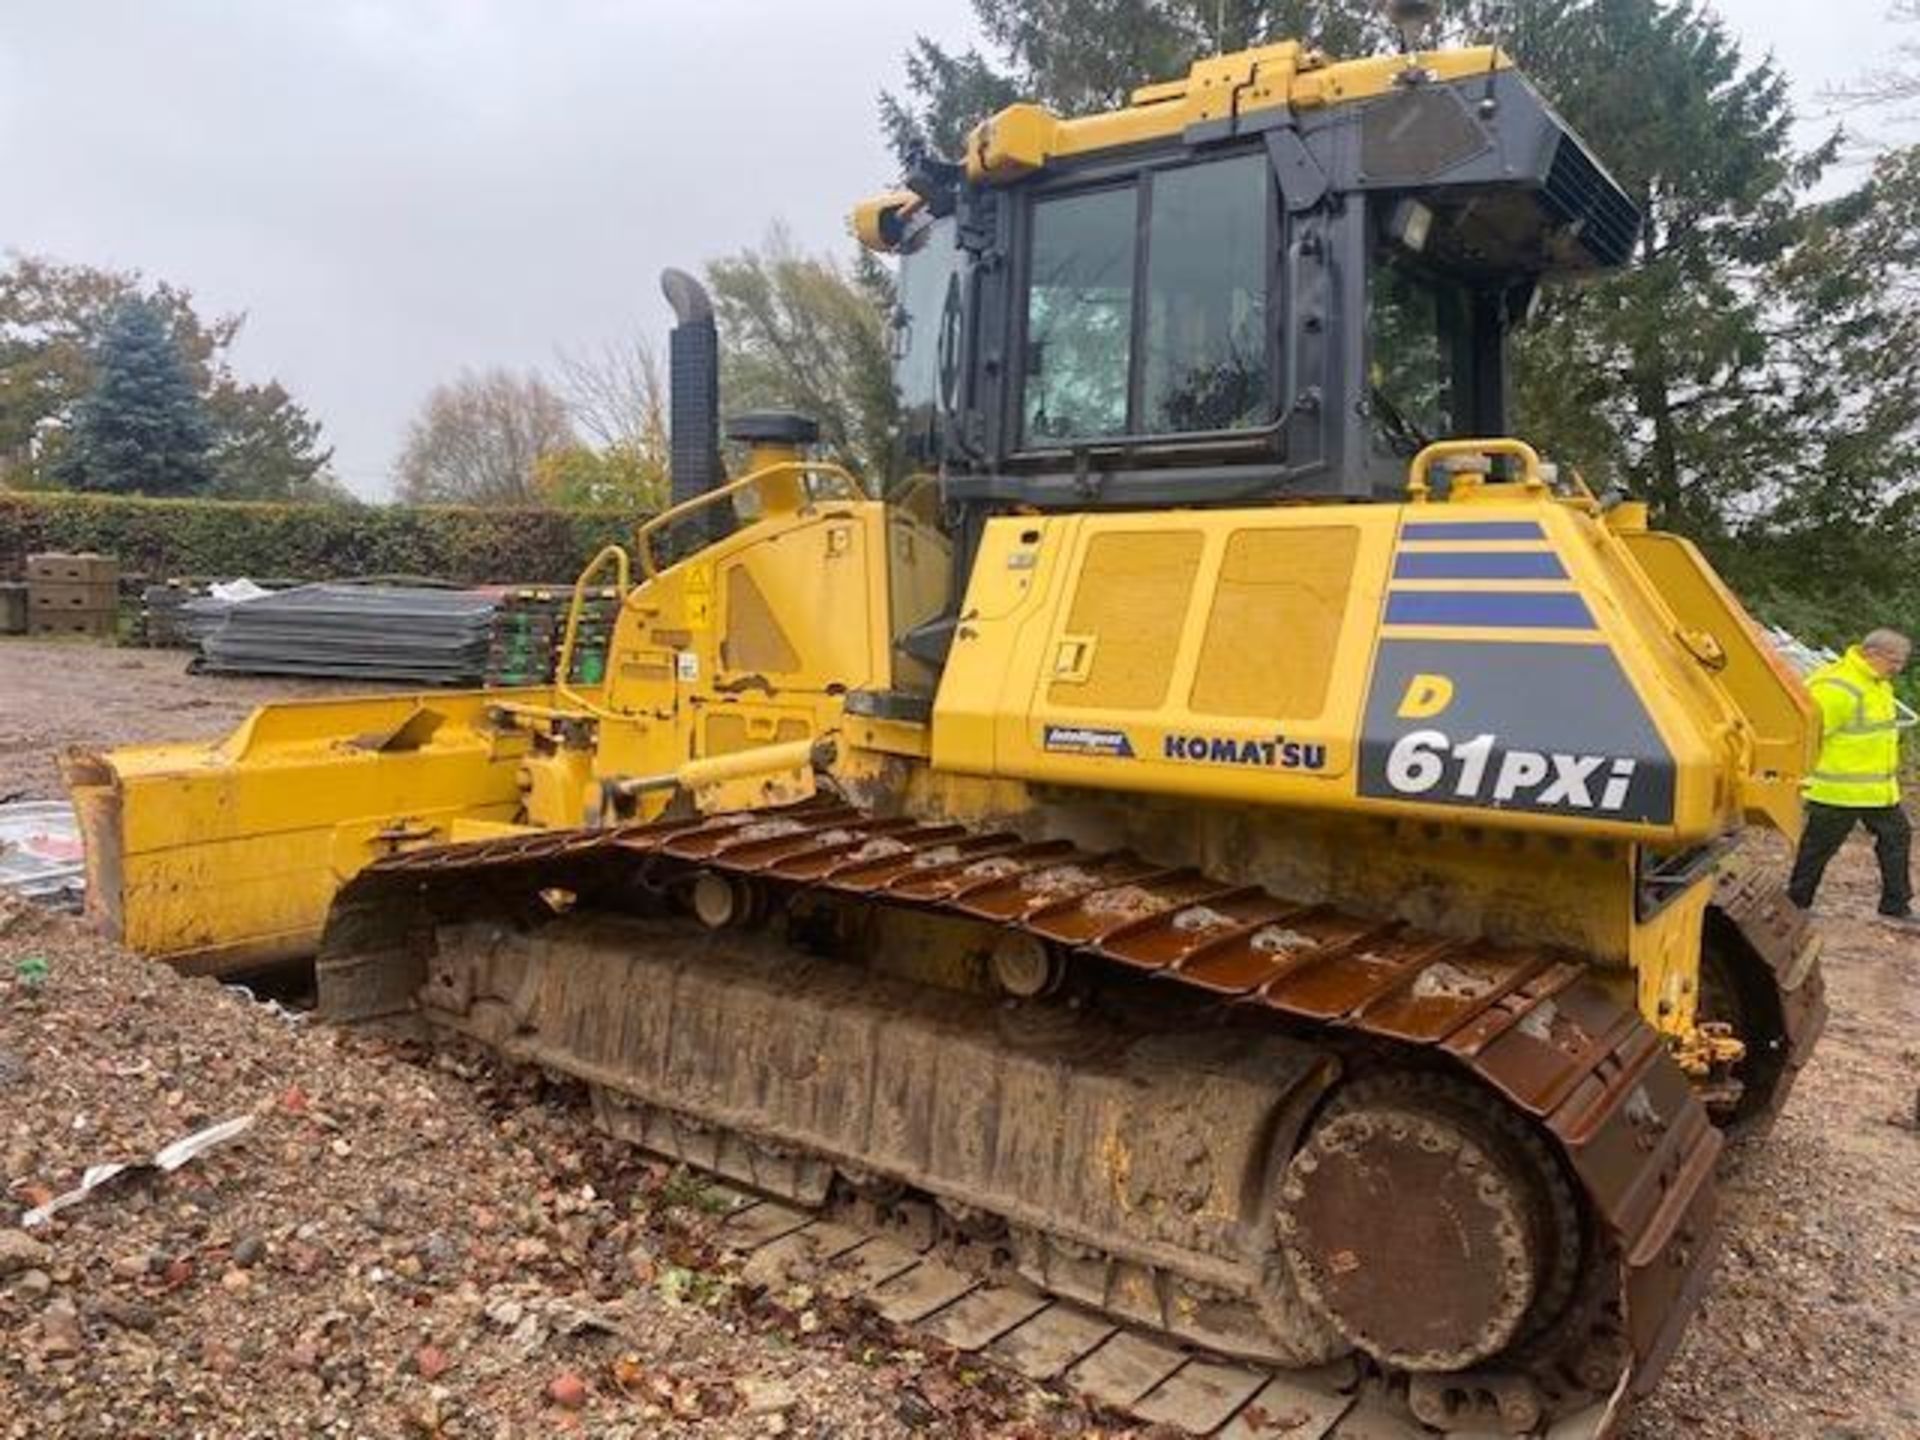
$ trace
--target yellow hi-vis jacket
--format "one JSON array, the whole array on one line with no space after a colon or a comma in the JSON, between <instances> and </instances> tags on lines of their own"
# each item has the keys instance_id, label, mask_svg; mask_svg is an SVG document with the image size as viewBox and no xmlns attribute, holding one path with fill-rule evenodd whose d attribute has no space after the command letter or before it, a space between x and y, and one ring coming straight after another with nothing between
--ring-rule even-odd
<instances>
[{"instance_id":1,"label":"yellow hi-vis jacket","mask_svg":"<svg viewBox=\"0 0 1920 1440\"><path fill-rule=\"evenodd\" d=\"M1837 807L1860 808L1886 807L1899 803L1897 713L1892 685L1874 670L1856 644L1839 659L1814 672L1806 682L1823 718L1822 740L1816 765L1805 784L1805 798L1813 802Z\"/></svg>"}]
</instances>

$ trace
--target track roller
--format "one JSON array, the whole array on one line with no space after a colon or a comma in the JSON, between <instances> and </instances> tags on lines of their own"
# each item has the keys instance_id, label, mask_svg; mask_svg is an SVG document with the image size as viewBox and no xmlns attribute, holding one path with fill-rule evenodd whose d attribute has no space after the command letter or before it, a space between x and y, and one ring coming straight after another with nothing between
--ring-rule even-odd
<instances>
[{"instance_id":1,"label":"track roller","mask_svg":"<svg viewBox=\"0 0 1920 1440\"><path fill-rule=\"evenodd\" d=\"M1001 933L990 954L989 965L994 982L1008 995L1022 999L1040 998L1053 993L1059 988L1065 976L1066 966L1061 956L1050 946L1036 937L1019 931L1008 930Z\"/></svg>"},{"instance_id":2,"label":"track roller","mask_svg":"<svg viewBox=\"0 0 1920 1440\"><path fill-rule=\"evenodd\" d=\"M764 910L757 886L745 878L712 871L702 871L691 881L687 902L695 917L709 930L749 926L756 922Z\"/></svg>"}]
</instances>

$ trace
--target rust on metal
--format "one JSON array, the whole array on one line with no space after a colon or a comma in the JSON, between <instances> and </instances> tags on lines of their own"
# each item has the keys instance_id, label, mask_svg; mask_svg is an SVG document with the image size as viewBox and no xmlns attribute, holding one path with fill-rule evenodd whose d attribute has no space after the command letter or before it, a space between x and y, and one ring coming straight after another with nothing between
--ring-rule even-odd
<instances>
[{"instance_id":1,"label":"rust on metal","mask_svg":"<svg viewBox=\"0 0 1920 1440\"><path fill-rule=\"evenodd\" d=\"M1288 1167L1279 1219L1285 1253L1305 1295L1357 1346L1412 1371L1457 1371L1489 1359L1511 1344L1542 1285L1543 1251L1550 1242L1528 1193L1532 1176L1500 1153L1499 1137L1486 1126L1413 1093L1346 1104L1318 1129Z\"/></svg>"},{"instance_id":2,"label":"rust on metal","mask_svg":"<svg viewBox=\"0 0 1920 1440\"><path fill-rule=\"evenodd\" d=\"M1774 1019L1781 1037L1779 1054L1759 1057L1758 1092L1745 1104L1743 1117L1768 1123L1778 1115L1825 1026L1829 1014L1824 979L1818 963L1821 946L1808 913L1793 905L1778 872L1737 852L1722 864L1716 876L1714 910L1761 966L1765 974L1747 977L1760 1004L1778 1008Z\"/></svg>"}]
</instances>

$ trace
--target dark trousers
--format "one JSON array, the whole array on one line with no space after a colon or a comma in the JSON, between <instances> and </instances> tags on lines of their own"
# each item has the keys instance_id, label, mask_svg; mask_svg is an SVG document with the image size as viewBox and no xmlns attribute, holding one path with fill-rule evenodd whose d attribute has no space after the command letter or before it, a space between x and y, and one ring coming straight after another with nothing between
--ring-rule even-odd
<instances>
[{"instance_id":1,"label":"dark trousers","mask_svg":"<svg viewBox=\"0 0 1920 1440\"><path fill-rule=\"evenodd\" d=\"M1881 878L1880 913L1888 915L1908 914L1912 897L1910 866L1912 826L1901 806L1865 808L1831 806L1808 801L1806 807L1806 821L1789 884L1789 898L1802 909L1810 908L1827 866L1851 834L1856 823L1864 826L1874 837Z\"/></svg>"}]
</instances>

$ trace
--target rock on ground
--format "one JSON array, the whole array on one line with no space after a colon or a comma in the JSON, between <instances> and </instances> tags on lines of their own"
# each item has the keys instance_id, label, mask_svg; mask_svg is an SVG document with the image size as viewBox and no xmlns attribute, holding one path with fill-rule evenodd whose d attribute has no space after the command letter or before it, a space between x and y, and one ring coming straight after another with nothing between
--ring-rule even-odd
<instances>
[{"instance_id":1,"label":"rock on ground","mask_svg":"<svg viewBox=\"0 0 1920 1440\"><path fill-rule=\"evenodd\" d=\"M76 922L0 898L0 1074L0 1437L163 1435L535 1436L549 1433L854 1436L908 1435L902 1396L937 1394L944 1434L1091 1434L1090 1417L1060 1398L913 1346L850 1313L824 1325L741 1281L713 1244L718 1215L694 1185L591 1133L578 1098L446 1053L289 1023L211 980L186 980L104 943ZM249 1113L253 1129L171 1175L106 1185L29 1236L16 1228L21 1212L72 1186L90 1163L140 1157L204 1125ZM48 961L49 978L31 987L16 978L15 962L29 954Z\"/></svg>"}]
</instances>

